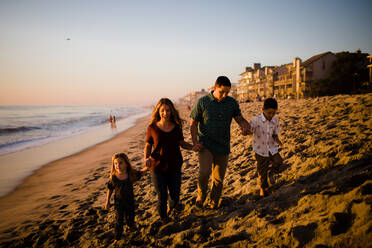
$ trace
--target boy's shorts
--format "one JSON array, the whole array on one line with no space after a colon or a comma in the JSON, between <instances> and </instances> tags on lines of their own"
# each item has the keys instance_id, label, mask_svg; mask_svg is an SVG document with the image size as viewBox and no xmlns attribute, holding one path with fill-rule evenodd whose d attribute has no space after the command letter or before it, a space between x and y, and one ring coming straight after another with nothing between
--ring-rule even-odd
<instances>
[{"instance_id":1,"label":"boy's shorts","mask_svg":"<svg viewBox=\"0 0 372 248\"><path fill-rule=\"evenodd\" d=\"M269 169L269 165L272 164L270 169L271 171L279 173L280 172L280 168L283 162L283 160L279 153L279 152L273 155L269 154L269 157L265 157L255 153L255 157L257 162L257 167L259 171L262 170L267 170Z\"/></svg>"},{"instance_id":2,"label":"boy's shorts","mask_svg":"<svg viewBox=\"0 0 372 248\"><path fill-rule=\"evenodd\" d=\"M281 173L280 172L281 166L283 164L283 160L279 153L272 155L270 153L269 157L264 157L256 153L255 152L255 156L257 163L257 167L259 183L260 188L265 189L269 186L267 181L269 172L275 174Z\"/></svg>"}]
</instances>

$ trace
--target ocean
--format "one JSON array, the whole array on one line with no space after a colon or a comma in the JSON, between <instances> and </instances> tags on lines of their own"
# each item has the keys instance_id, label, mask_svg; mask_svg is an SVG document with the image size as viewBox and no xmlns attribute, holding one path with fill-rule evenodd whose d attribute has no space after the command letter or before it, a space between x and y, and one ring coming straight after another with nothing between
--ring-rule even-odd
<instances>
[{"instance_id":1,"label":"ocean","mask_svg":"<svg viewBox=\"0 0 372 248\"><path fill-rule=\"evenodd\" d=\"M134 125L136 120L146 115L151 114L149 110L140 107L130 106L12 106L3 106L0 106L0 196L4 196L12 190L28 176L34 171L43 165L54 160L76 153L90 146L94 145L110 138ZM114 126L109 122L109 115L115 116L116 122Z\"/></svg>"}]
</instances>

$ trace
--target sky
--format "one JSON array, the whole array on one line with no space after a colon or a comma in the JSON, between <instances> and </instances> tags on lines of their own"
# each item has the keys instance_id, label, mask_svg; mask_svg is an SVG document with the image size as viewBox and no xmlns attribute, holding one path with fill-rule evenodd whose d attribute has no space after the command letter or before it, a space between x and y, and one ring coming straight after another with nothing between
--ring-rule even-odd
<instances>
[{"instance_id":1,"label":"sky","mask_svg":"<svg viewBox=\"0 0 372 248\"><path fill-rule=\"evenodd\" d=\"M114 1L106 0L0 0L0 104L35 105L154 105L161 97L167 97L175 101L189 93L210 87L219 75L227 75L233 83L237 83L246 66L251 66L255 63L271 66L291 63L294 57L299 57L304 61L314 55L328 51L335 52L360 50L366 53L372 53L372 35L371 20L372 1L326 0L270 0L198 0L177 1L153 0Z\"/></svg>"}]
</instances>

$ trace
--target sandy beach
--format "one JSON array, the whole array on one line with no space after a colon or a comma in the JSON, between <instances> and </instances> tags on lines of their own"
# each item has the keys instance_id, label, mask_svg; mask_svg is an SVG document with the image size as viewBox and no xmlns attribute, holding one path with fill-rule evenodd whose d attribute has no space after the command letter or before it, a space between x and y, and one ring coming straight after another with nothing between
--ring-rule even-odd
<instances>
[{"instance_id":1,"label":"sandy beach","mask_svg":"<svg viewBox=\"0 0 372 248\"><path fill-rule=\"evenodd\" d=\"M284 145L280 152L288 167L270 188L270 196L258 197L257 173L252 146L252 136L242 136L237 124L233 122L231 132L231 150L220 209L199 209L194 206L199 165L196 153L182 150L184 159L181 198L183 209L172 213L170 222L162 225L155 208L157 198L149 173L135 184L137 232L124 229L123 239L113 246L114 213L112 208L108 211L103 210L106 194L105 184L108 179L112 153L126 152L136 168L142 167L145 132L151 116L143 117L132 127L111 139L68 157L49 163L38 170L7 196L0 198L0 247L221 247L369 247L372 242L372 102L372 93L360 95L346 95L296 100L280 100L278 115L281 126L280 137ZM262 102L240 104L243 116L248 120L261 113ZM189 110L179 105L180 114L189 123ZM190 142L190 131L187 123L184 130L185 139Z\"/></svg>"}]
</instances>

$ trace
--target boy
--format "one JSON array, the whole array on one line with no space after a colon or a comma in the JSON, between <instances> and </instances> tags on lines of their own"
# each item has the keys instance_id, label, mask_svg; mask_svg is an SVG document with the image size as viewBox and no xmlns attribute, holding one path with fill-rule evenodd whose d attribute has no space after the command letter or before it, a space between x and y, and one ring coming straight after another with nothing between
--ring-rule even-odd
<instances>
[{"instance_id":1,"label":"boy","mask_svg":"<svg viewBox=\"0 0 372 248\"><path fill-rule=\"evenodd\" d=\"M267 196L268 181L267 181L269 175L271 183L273 183L273 174L279 173L279 168L281 167L283 160L278 151L278 145L282 147L282 142L280 141L278 136L280 131L279 122L274 116L278 108L278 105L276 100L272 98L267 98L264 102L263 109L263 113L253 118L250 124L253 135L253 150L255 153L255 157L257 161L257 167L260 191L260 196ZM272 163L271 167L268 166Z\"/></svg>"}]
</instances>

